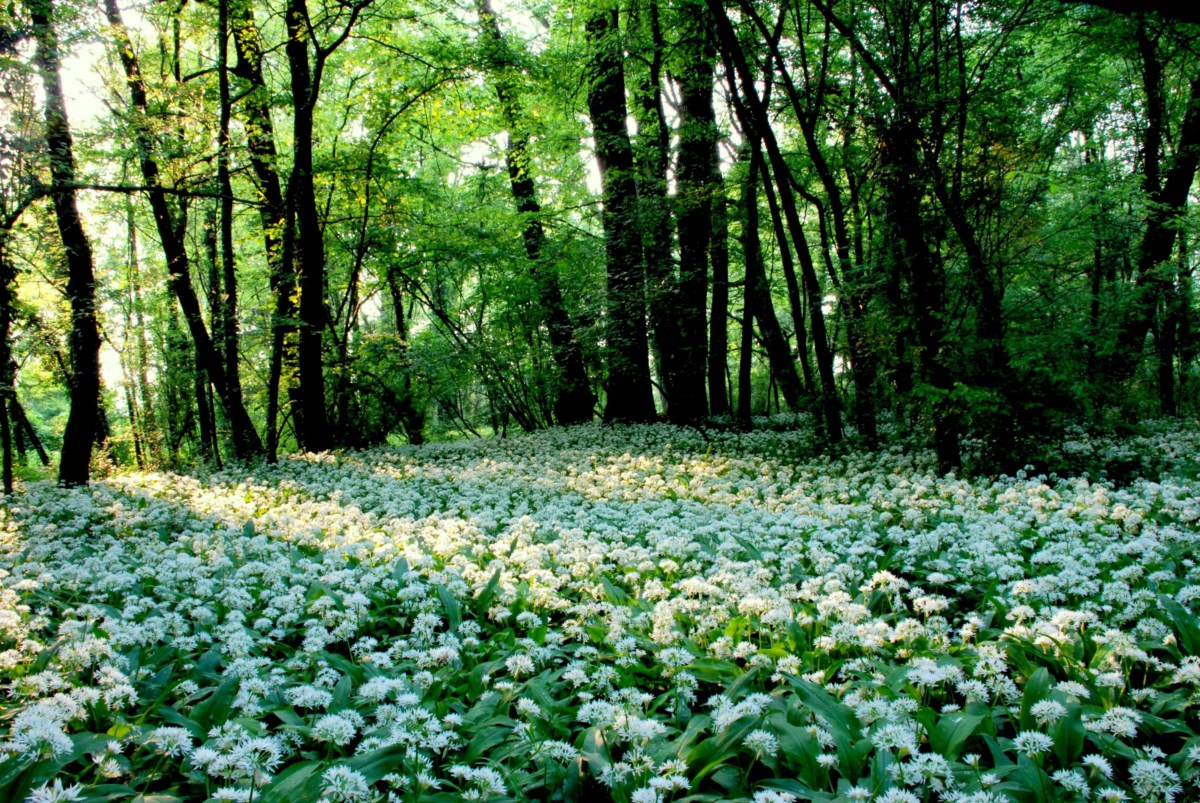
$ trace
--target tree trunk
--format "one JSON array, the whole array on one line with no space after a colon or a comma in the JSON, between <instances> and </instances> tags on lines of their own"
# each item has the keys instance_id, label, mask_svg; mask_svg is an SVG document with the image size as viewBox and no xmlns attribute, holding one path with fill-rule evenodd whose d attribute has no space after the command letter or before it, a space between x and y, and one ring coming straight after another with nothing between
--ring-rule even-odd
<instances>
[{"instance_id":1,"label":"tree trunk","mask_svg":"<svg viewBox=\"0 0 1200 803\"><path fill-rule=\"evenodd\" d=\"M286 46L292 94L293 128L293 168L288 187L295 228L294 243L299 279L299 339L297 356L299 367L299 397L302 408L297 434L302 448L310 453L324 451L333 446L326 419L322 339L326 318L324 295L325 283L325 254L322 229L317 209L313 173L314 112L319 90L319 74L314 78L309 61L309 19L306 0L289 0L286 12L288 39Z\"/></svg>"},{"instance_id":2,"label":"tree trunk","mask_svg":"<svg viewBox=\"0 0 1200 803\"><path fill-rule=\"evenodd\" d=\"M126 76L135 118L135 128L142 173L156 226L165 253L169 278L168 283L178 302L195 345L198 364L206 372L222 403L231 427L235 453L239 459L246 459L263 454L262 444L239 396L231 393L221 357L217 352L204 322L199 301L192 286L188 258L181 230L177 229L161 185L158 166L154 158L147 120L147 96L139 65L115 0L105 0L106 16L113 31Z\"/></svg>"},{"instance_id":3,"label":"tree trunk","mask_svg":"<svg viewBox=\"0 0 1200 803\"><path fill-rule=\"evenodd\" d=\"M561 424L575 424L592 421L596 400L587 375L582 350L566 307L554 267L547 264L544 254L546 239L528 150L529 138L521 107L519 93L512 76L513 60L488 0L476 0L485 39L485 61L493 77L493 82L508 131L506 150L506 164L512 195L523 224L522 236L528 262L528 270L536 289L550 338L552 355L558 375L554 403L554 419Z\"/></svg>"},{"instance_id":4,"label":"tree trunk","mask_svg":"<svg viewBox=\"0 0 1200 803\"><path fill-rule=\"evenodd\" d=\"M89 480L92 449L97 433L100 396L100 338L96 315L95 284L91 247L76 204L73 146L63 95L58 44L52 22L53 8L51 0L27 0L37 44L36 61L41 72L45 95L46 136L49 154L54 208L67 264L67 295L71 305L72 323L70 337L71 372L69 377L71 405L64 434L57 481L64 487L86 485Z\"/></svg>"},{"instance_id":5,"label":"tree trunk","mask_svg":"<svg viewBox=\"0 0 1200 803\"><path fill-rule=\"evenodd\" d=\"M402 381L402 396L396 401L400 408L401 424L410 443L419 446L425 442L423 431L425 420L425 409L417 405L413 389L411 371L406 369ZM386 278L395 318L396 332L406 351L408 347L409 334L403 296L397 276L397 268L393 265L388 265Z\"/></svg>"},{"instance_id":6,"label":"tree trunk","mask_svg":"<svg viewBox=\"0 0 1200 803\"><path fill-rule=\"evenodd\" d=\"M2 464L0 471L2 475L3 492L10 495L13 491L13 442L10 421L11 402L15 401L15 364L12 358L10 340L14 295L12 287L15 276L7 257L7 245L9 233L8 221L4 221L6 225L0 231L0 428L0 444Z\"/></svg>"},{"instance_id":7,"label":"tree trunk","mask_svg":"<svg viewBox=\"0 0 1200 803\"><path fill-rule=\"evenodd\" d=\"M228 55L229 25L229 0L218 0L218 70L219 110L217 173L217 183L220 196L219 219L220 262L222 275L221 312L222 331L221 340L223 361L230 398L240 406L244 405L239 366L239 326L237 290L238 286L233 237L233 219L234 213L233 192L230 171L230 131L232 104L230 91Z\"/></svg>"},{"instance_id":8,"label":"tree trunk","mask_svg":"<svg viewBox=\"0 0 1200 803\"><path fill-rule=\"evenodd\" d=\"M878 371L878 360L864 334L869 300L866 290L867 279L861 258L856 261L853 254L846 207L841 188L818 140L816 123L825 101L825 81L827 64L823 61L815 73L819 86L803 94L797 88L783 56L779 51L777 38L770 35L762 18L747 0L739 0L739 8L753 20L771 49L776 72L779 76L800 128L810 160L824 191L831 219L833 239L839 267L837 273L830 272L846 315L847 345L855 391L853 414L858 435L868 444L876 444L878 437L875 409L875 388ZM827 23L825 34L827 45L831 31Z\"/></svg>"},{"instance_id":9,"label":"tree trunk","mask_svg":"<svg viewBox=\"0 0 1200 803\"><path fill-rule=\"evenodd\" d=\"M608 284L607 356L608 362L605 420L623 422L652 421L655 414L650 378L645 313L645 282L638 217L638 204L632 151L626 127L625 83L616 8L593 12L586 24L590 54L588 104L594 134L597 163L603 189L603 222Z\"/></svg>"},{"instance_id":10,"label":"tree trunk","mask_svg":"<svg viewBox=\"0 0 1200 803\"><path fill-rule=\"evenodd\" d=\"M710 259L712 272L711 289L711 302L709 322L708 373L710 411L713 416L727 415L731 410L727 383L729 379L728 360L729 338L729 286L728 206L722 182L715 189L712 200L712 237L710 243ZM714 146L713 161L717 164L718 157Z\"/></svg>"},{"instance_id":11,"label":"tree trunk","mask_svg":"<svg viewBox=\"0 0 1200 803\"><path fill-rule=\"evenodd\" d=\"M9 407L13 424L16 426L18 433L23 433L23 439L27 439L37 453L41 464L45 467L50 466L50 457L37 433L24 410L14 395L10 400Z\"/></svg>"},{"instance_id":12,"label":"tree trunk","mask_svg":"<svg viewBox=\"0 0 1200 803\"><path fill-rule=\"evenodd\" d=\"M284 238L286 222L284 193L276 166L277 156L273 126L268 103L269 92L262 69L263 58L250 3L246 0L232 0L232 29L238 60L233 72L248 83L250 88L242 97L249 159L262 200L259 211L269 269L269 282L275 306L271 327L272 332L267 391L267 460L274 463L278 454L280 425L279 418L281 386L286 368L289 375L294 371L295 357L294 348L289 346L289 335L294 333L296 278L292 262L285 257Z\"/></svg>"},{"instance_id":13,"label":"tree trunk","mask_svg":"<svg viewBox=\"0 0 1200 803\"><path fill-rule=\"evenodd\" d=\"M705 0L715 20L718 44L728 69L737 74L741 88L741 100L745 104L750 130L761 137L782 210L801 269L820 386L820 417L828 441L834 445L842 439L841 407L833 371L833 354L827 335L824 320L822 292L792 191L792 176L769 122L765 106L758 93L753 75L730 21L719 0Z\"/></svg>"},{"instance_id":14,"label":"tree trunk","mask_svg":"<svg viewBox=\"0 0 1200 803\"><path fill-rule=\"evenodd\" d=\"M924 194L915 179L920 174L916 128L907 112L900 110L886 133L885 147L888 159L884 167L884 188L887 218L896 251L894 255L902 274L908 279L913 305L912 314L920 355L919 361L922 378L931 386L933 398L931 408L935 450L940 472L945 473L960 467L961 414L953 397L954 379L947 361L944 324L946 285L944 266L928 245L920 205Z\"/></svg>"},{"instance_id":15,"label":"tree trunk","mask_svg":"<svg viewBox=\"0 0 1200 803\"><path fill-rule=\"evenodd\" d=\"M743 197L743 250L745 266L744 292L746 296L746 308L752 312L760 330L773 376L777 379L779 387L789 408L793 411L800 410L803 406L805 391L777 317L763 263L759 229L759 213L757 192L763 157L757 141L752 139L749 145L750 157ZM745 426L749 420L743 417L744 411L739 404L739 418ZM743 334L743 348L747 344Z\"/></svg>"},{"instance_id":16,"label":"tree trunk","mask_svg":"<svg viewBox=\"0 0 1200 803\"><path fill-rule=\"evenodd\" d=\"M676 170L676 217L679 245L679 276L676 306L682 338L680 354L680 387L686 407L671 416L676 420L685 421L698 419L710 411L722 414L727 410L724 391L726 335L710 345L719 350L719 361L709 360L706 347L706 310L709 282L709 263L712 256L714 218L713 200L720 188L720 176L716 152L718 136L713 100L715 55L708 34L708 12L702 3L695 2L686 7L677 55L683 62L677 80L680 86L679 140ZM722 306L719 322L724 327L728 290L727 264L722 283L718 289L714 269L713 306ZM706 367L717 369L717 376L706 384L711 397L708 408L704 408ZM716 334L717 322L715 317L711 329Z\"/></svg>"},{"instance_id":17,"label":"tree trunk","mask_svg":"<svg viewBox=\"0 0 1200 803\"><path fill-rule=\"evenodd\" d=\"M1190 82L1187 107L1180 128L1174 155L1164 175L1161 170L1162 133L1165 127L1165 102L1162 84L1162 68L1154 41L1150 39L1143 20L1138 29L1139 51L1142 57L1143 80L1146 97L1146 138L1143 151L1143 186L1147 194L1145 230L1139 247L1133 300L1119 326L1115 351L1105 361L1103 374L1109 387L1114 388L1132 377L1137 368L1147 335L1154 323L1158 309L1171 279L1163 267L1171 258L1176 235L1180 230L1190 190L1200 164L1200 75Z\"/></svg>"}]
</instances>

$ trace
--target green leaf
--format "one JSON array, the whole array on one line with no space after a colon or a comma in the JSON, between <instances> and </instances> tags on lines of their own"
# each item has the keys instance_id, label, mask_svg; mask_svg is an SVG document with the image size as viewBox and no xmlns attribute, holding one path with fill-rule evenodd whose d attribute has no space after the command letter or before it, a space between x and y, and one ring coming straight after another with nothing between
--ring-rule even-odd
<instances>
[{"instance_id":1,"label":"green leaf","mask_svg":"<svg viewBox=\"0 0 1200 803\"><path fill-rule=\"evenodd\" d=\"M223 681L211 695L193 709L191 719L205 732L216 726L223 724L229 717L232 705L240 686L240 679L235 676L231 676Z\"/></svg>"},{"instance_id":2,"label":"green leaf","mask_svg":"<svg viewBox=\"0 0 1200 803\"><path fill-rule=\"evenodd\" d=\"M461 605L451 592L442 584L436 585L436 591L444 609L448 620L450 632L456 631L462 622L462 612Z\"/></svg>"},{"instance_id":3,"label":"green leaf","mask_svg":"<svg viewBox=\"0 0 1200 803\"><path fill-rule=\"evenodd\" d=\"M315 761L306 761L289 767L274 777L257 799L261 803L294 803L298 801L315 799L319 796L320 772L323 762ZM315 791L319 794L309 795L308 791Z\"/></svg>"},{"instance_id":4,"label":"green leaf","mask_svg":"<svg viewBox=\"0 0 1200 803\"><path fill-rule=\"evenodd\" d=\"M1076 704L1069 706L1067 714L1060 720L1056 724L1051 735L1054 739L1054 753L1059 762L1060 767L1066 768L1071 766L1082 757L1086 733L1082 720L1082 707Z\"/></svg>"},{"instance_id":5,"label":"green leaf","mask_svg":"<svg viewBox=\"0 0 1200 803\"><path fill-rule=\"evenodd\" d=\"M629 606L630 600L628 593L617 586L607 577L601 576L600 580L605 591L605 595L608 601L613 604L624 607Z\"/></svg>"},{"instance_id":6,"label":"green leaf","mask_svg":"<svg viewBox=\"0 0 1200 803\"><path fill-rule=\"evenodd\" d=\"M1054 680L1046 668L1040 667L1031 674L1026 682L1022 699L1020 718L1020 726L1022 730L1031 730L1037 727L1036 720L1031 713L1032 706L1048 697Z\"/></svg>"},{"instance_id":7,"label":"green leaf","mask_svg":"<svg viewBox=\"0 0 1200 803\"><path fill-rule=\"evenodd\" d=\"M1029 798L1035 803L1056 803L1057 798L1053 782L1047 774L1027 757L1023 755L1018 758L1016 771L1012 775L1012 779L1033 795Z\"/></svg>"},{"instance_id":8,"label":"green leaf","mask_svg":"<svg viewBox=\"0 0 1200 803\"><path fill-rule=\"evenodd\" d=\"M798 678L789 678L791 683L807 707L826 721L835 737L839 742L839 751L843 740L849 745L861 737L861 727L854 714L852 709L838 701L822 688Z\"/></svg>"},{"instance_id":9,"label":"green leaf","mask_svg":"<svg viewBox=\"0 0 1200 803\"><path fill-rule=\"evenodd\" d=\"M965 744L976 731L985 718L983 715L972 715L959 712L955 712L942 716L930 733L930 746L933 751L952 761L958 758Z\"/></svg>"},{"instance_id":10,"label":"green leaf","mask_svg":"<svg viewBox=\"0 0 1200 803\"><path fill-rule=\"evenodd\" d=\"M1177 642L1182 652L1186 655L1200 655L1200 622L1182 605L1173 599L1165 595L1160 595L1159 600L1161 605L1167 612L1175 631Z\"/></svg>"},{"instance_id":11,"label":"green leaf","mask_svg":"<svg viewBox=\"0 0 1200 803\"><path fill-rule=\"evenodd\" d=\"M361 773L366 779L368 784L373 784L402 764L410 748L403 745L393 745L347 759L344 764Z\"/></svg>"},{"instance_id":12,"label":"green leaf","mask_svg":"<svg viewBox=\"0 0 1200 803\"><path fill-rule=\"evenodd\" d=\"M760 562L764 561L763 555L759 549L745 538L738 535L733 535L733 537L743 548L751 559Z\"/></svg>"},{"instance_id":13,"label":"green leaf","mask_svg":"<svg viewBox=\"0 0 1200 803\"><path fill-rule=\"evenodd\" d=\"M686 759L690 769L697 766L702 768L692 776L691 780L696 783L732 759L736 758L741 743L745 736L758 725L758 717L746 716L737 720L720 733L701 742L690 751Z\"/></svg>"},{"instance_id":14,"label":"green leaf","mask_svg":"<svg viewBox=\"0 0 1200 803\"><path fill-rule=\"evenodd\" d=\"M593 775L597 776L611 764L608 746L602 730L598 727L591 727L584 734L581 747L579 749L581 757L588 765Z\"/></svg>"},{"instance_id":15,"label":"green leaf","mask_svg":"<svg viewBox=\"0 0 1200 803\"><path fill-rule=\"evenodd\" d=\"M487 612L496 593L501 575L501 566L497 566L488 582L478 595L476 602L476 608L482 616Z\"/></svg>"}]
</instances>

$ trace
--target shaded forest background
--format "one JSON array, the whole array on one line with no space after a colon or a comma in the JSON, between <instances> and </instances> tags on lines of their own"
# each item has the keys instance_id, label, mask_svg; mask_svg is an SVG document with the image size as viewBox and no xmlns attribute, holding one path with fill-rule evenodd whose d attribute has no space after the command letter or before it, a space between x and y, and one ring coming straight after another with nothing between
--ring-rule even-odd
<instances>
[{"instance_id":1,"label":"shaded forest background","mask_svg":"<svg viewBox=\"0 0 1200 803\"><path fill-rule=\"evenodd\" d=\"M0 11L0 415L4 487L56 460L58 481L73 486L114 465L171 468L241 459L606 420L753 427L756 414L795 413L831 450L904 434L934 446L941 470L1005 471L1036 459L1041 445L1074 425L1116 429L1147 415L1195 415L1200 341L1195 321L1197 218L1190 203L1200 156L1200 25L1186 13L1044 0L581 0L577 3L413 0L174 0L142 4L25 0Z\"/></svg>"}]
</instances>

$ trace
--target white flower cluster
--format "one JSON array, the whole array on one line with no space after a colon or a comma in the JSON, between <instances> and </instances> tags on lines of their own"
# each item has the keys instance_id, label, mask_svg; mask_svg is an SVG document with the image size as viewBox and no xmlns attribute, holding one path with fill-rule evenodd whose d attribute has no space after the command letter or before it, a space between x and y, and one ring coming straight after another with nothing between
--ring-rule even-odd
<instances>
[{"instance_id":1,"label":"white flower cluster","mask_svg":"<svg viewBox=\"0 0 1200 803\"><path fill-rule=\"evenodd\" d=\"M90 783L121 782L182 798L250 800L287 770L325 800L411 799L434 793L475 800L524 794L543 800L584 774L631 800L660 801L740 784L742 799L789 800L819 791L855 800L998 801L1018 765L1068 800L1176 800L1196 791L1200 757L1182 752L1200 701L1200 632L1192 609L1200 600L1200 481L1170 474L1120 487L1079 477L1028 476L983 480L934 476L928 456L890 452L807 459L808 437L789 432L712 433L650 426L556 430L526 437L305 458L193 477L162 474L121 475L79 492L38 485L0 511L0 669L5 677L0 756L34 766L30 800L74 799ZM1185 456L1195 434L1165 429L1135 448ZM1068 452L1097 452L1078 434Z\"/></svg>"}]
</instances>

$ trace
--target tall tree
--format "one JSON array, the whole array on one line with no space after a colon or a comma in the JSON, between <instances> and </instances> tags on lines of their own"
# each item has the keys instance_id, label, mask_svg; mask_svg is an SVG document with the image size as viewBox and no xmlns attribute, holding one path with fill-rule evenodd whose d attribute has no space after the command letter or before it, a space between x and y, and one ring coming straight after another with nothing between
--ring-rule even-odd
<instances>
[{"instance_id":1,"label":"tall tree","mask_svg":"<svg viewBox=\"0 0 1200 803\"><path fill-rule=\"evenodd\" d=\"M833 354L825 324L823 308L824 298L793 192L794 178L770 123L767 110L755 83L756 77L742 48L732 24L719 0L707 0L707 5L713 16L718 45L727 70L737 75L740 95L745 108L746 126L761 138L766 157L765 164L772 174L779 202L801 270L820 387L819 417L825 435L831 443L838 443L843 437L840 400L838 396L833 366ZM797 326L798 335L804 327ZM793 309L798 307L794 300Z\"/></svg>"},{"instance_id":2,"label":"tall tree","mask_svg":"<svg viewBox=\"0 0 1200 803\"><path fill-rule=\"evenodd\" d=\"M518 73L514 56L500 29L496 16L488 0L477 0L477 9L480 17L484 59L499 101L501 114L507 128L505 159L513 199L522 218L522 235L530 276L536 289L551 341L552 353L558 374L554 405L555 419L562 424L582 423L592 419L596 400L587 375L582 349L566 307L557 274L546 258L546 238L533 173L534 165L529 152L529 135L515 77Z\"/></svg>"},{"instance_id":3,"label":"tall tree","mask_svg":"<svg viewBox=\"0 0 1200 803\"><path fill-rule=\"evenodd\" d=\"M96 314L95 283L91 245L83 226L76 200L76 179L72 137L67 117L61 77L61 55L54 25L52 0L28 0L27 4L37 45L36 59L44 85L46 134L50 166L52 199L67 266L67 295L70 303L72 320L70 336L70 411L63 438L58 479L63 486L86 485L89 480L92 448L98 434L100 394L100 337Z\"/></svg>"},{"instance_id":4,"label":"tall tree","mask_svg":"<svg viewBox=\"0 0 1200 803\"><path fill-rule=\"evenodd\" d=\"M178 303L195 346L198 365L207 375L221 402L230 425L235 454L240 460L263 454L262 443L239 396L231 391L221 356L215 347L204 320L200 304L191 281L188 255L183 238L183 233L170 209L160 175L148 122L148 97L139 62L128 35L116 0L105 0L106 17L114 33L125 75L132 107L133 125L143 179L160 240L166 257L170 288Z\"/></svg>"},{"instance_id":5,"label":"tall tree","mask_svg":"<svg viewBox=\"0 0 1200 803\"><path fill-rule=\"evenodd\" d=\"M293 161L286 202L290 213L289 227L299 288L298 320L299 330L298 352L300 413L297 417L297 432L302 448L311 452L324 451L334 445L327 421L324 374L323 334L329 319L325 299L326 255L314 181L314 125L316 108L329 59L349 37L359 17L373 0L358 0L340 7L331 17L341 24L327 44L320 42L306 0L289 0L285 12L287 39L285 50L288 62L291 90Z\"/></svg>"},{"instance_id":6,"label":"tall tree","mask_svg":"<svg viewBox=\"0 0 1200 803\"><path fill-rule=\"evenodd\" d=\"M286 368L294 367L294 348L289 348L288 336L294 332L296 277L292 260L286 258L284 244L286 213L284 194L277 166L278 156L269 102L270 92L263 71L263 53L249 0L221 0L229 4L230 24L237 54L233 73L247 83L246 90L239 95L246 134L247 152L260 198L258 206L268 267L270 288L274 299L274 312L271 322L271 346L268 370L266 428L268 460L275 461L278 452L280 395Z\"/></svg>"},{"instance_id":7,"label":"tall tree","mask_svg":"<svg viewBox=\"0 0 1200 803\"><path fill-rule=\"evenodd\" d=\"M596 158L603 189L603 221L607 283L607 347L608 369L605 418L610 421L629 422L653 420L655 412L650 380L645 302L645 279L638 211L637 188L633 153L626 125L627 112L623 58L617 9L609 4L591 12L586 22L588 49L588 108L592 124Z\"/></svg>"},{"instance_id":8,"label":"tall tree","mask_svg":"<svg viewBox=\"0 0 1200 803\"><path fill-rule=\"evenodd\" d=\"M679 142L675 173L676 185L675 212L679 246L679 270L675 306L681 338L679 361L682 367L678 380L679 394L671 420L683 422L727 412L725 388L726 310L728 287L727 265L719 265L721 254L712 263L713 316L713 342L706 347L706 305L708 300L710 260L714 249L714 199L721 187L717 158L718 134L713 100L715 51L710 34L709 13L703 3L691 2L678 9L680 33L671 71L679 88ZM705 405L705 369L718 373L707 384L709 404ZM712 358L706 353L710 347L717 354Z\"/></svg>"},{"instance_id":9,"label":"tall tree","mask_svg":"<svg viewBox=\"0 0 1200 803\"><path fill-rule=\"evenodd\" d=\"M1110 388L1127 381L1134 373L1140 360L1147 334L1155 323L1160 305L1170 297L1171 278L1168 267L1200 163L1200 71L1194 72L1188 87L1185 109L1171 158L1164 168L1163 148L1167 125L1163 67L1158 47L1159 33L1147 31L1148 21L1143 17L1137 21L1136 35L1145 97L1145 133L1142 150L1142 183L1147 202L1143 233L1136 255L1136 274L1133 300L1120 322L1115 349L1102 364Z\"/></svg>"},{"instance_id":10,"label":"tall tree","mask_svg":"<svg viewBox=\"0 0 1200 803\"><path fill-rule=\"evenodd\" d=\"M219 259L213 262L220 265L221 291L218 300L222 330L219 334L223 363L230 399L238 405L244 405L239 364L239 344L238 285L233 233L234 215L234 201L231 174L231 151L230 130L232 111L228 49L230 33L230 0L217 0L218 8L217 37L217 66L219 114L217 145L217 190L219 198L217 221L219 233Z\"/></svg>"}]
</instances>

